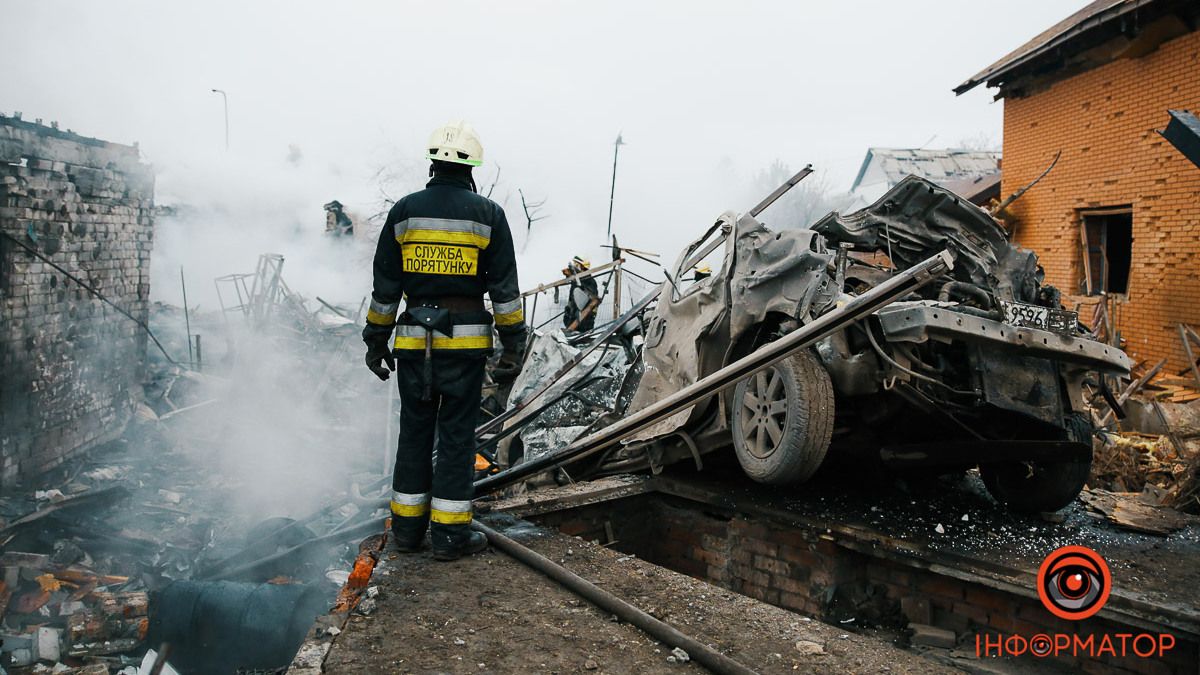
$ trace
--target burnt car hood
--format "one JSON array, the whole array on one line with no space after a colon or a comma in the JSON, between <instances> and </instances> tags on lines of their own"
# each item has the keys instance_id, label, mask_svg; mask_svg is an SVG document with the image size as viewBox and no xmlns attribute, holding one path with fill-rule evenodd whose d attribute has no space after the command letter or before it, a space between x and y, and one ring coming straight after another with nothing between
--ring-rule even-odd
<instances>
[{"instance_id":1,"label":"burnt car hood","mask_svg":"<svg viewBox=\"0 0 1200 675\"><path fill-rule=\"evenodd\" d=\"M949 250L955 258L954 278L990 289L1001 299L1034 302L1040 289L1043 276L1033 252L1010 243L998 224L988 213L954 193L918 176L909 175L870 206L849 214L830 213L815 223L812 229L821 234L834 246L838 243L850 243L859 251L877 251L888 255L897 269L905 269L943 250Z\"/></svg>"}]
</instances>

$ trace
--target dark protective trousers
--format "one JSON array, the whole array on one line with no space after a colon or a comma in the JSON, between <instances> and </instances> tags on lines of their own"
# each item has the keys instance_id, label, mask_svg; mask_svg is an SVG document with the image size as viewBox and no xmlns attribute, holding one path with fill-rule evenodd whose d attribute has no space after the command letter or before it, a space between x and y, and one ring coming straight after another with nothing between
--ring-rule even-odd
<instances>
[{"instance_id":1,"label":"dark protective trousers","mask_svg":"<svg viewBox=\"0 0 1200 675\"><path fill-rule=\"evenodd\" d=\"M431 400L424 401L423 358L397 358L396 371L401 402L401 419L393 481L392 512L393 532L401 544L419 542L430 524L433 546L439 549L458 547L467 539L472 515L475 445L475 430L480 410L485 361L482 357L450 357L434 352L432 368L433 377Z\"/></svg>"}]
</instances>

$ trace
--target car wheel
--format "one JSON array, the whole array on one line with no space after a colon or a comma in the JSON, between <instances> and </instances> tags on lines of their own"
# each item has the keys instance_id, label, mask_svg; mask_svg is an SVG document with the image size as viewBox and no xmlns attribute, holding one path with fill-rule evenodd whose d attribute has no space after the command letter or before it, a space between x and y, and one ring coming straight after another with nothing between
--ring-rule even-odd
<instances>
[{"instance_id":1,"label":"car wheel","mask_svg":"<svg viewBox=\"0 0 1200 675\"><path fill-rule=\"evenodd\" d=\"M830 377L814 354L805 350L747 378L736 385L731 407L733 442L738 460L746 474L755 481L768 484L787 484L805 481L817 470L824 458L830 443L834 419L834 395Z\"/></svg>"},{"instance_id":2,"label":"car wheel","mask_svg":"<svg viewBox=\"0 0 1200 675\"><path fill-rule=\"evenodd\" d=\"M980 474L989 493L998 501L1014 511L1032 513L1057 511L1071 504L1083 489L1089 476L1091 467L1092 427L1090 421L1082 415L1076 413L1067 418L1065 427L1067 439L1088 445L1087 459L1058 462L1010 462L980 465Z\"/></svg>"}]
</instances>

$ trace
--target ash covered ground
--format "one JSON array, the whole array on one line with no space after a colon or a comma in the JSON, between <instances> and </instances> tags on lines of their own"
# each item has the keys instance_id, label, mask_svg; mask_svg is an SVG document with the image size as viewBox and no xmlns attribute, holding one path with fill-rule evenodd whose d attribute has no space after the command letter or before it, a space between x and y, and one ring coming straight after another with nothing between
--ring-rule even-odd
<instances>
[{"instance_id":1,"label":"ash covered ground","mask_svg":"<svg viewBox=\"0 0 1200 675\"><path fill-rule=\"evenodd\" d=\"M807 484L783 489L754 484L737 470L693 472L678 468L671 473L722 491L732 497L749 499L834 525L859 526L939 552L998 566L1035 571L1048 553L1063 545L1089 546L1105 557L1112 571L1115 589L1128 594L1200 611L1200 524L1195 521L1167 535L1140 534L1118 527L1077 500L1050 520L1041 516L1015 513L996 503L988 494L976 470L954 477L905 479L874 471L836 465L826 468Z\"/></svg>"}]
</instances>

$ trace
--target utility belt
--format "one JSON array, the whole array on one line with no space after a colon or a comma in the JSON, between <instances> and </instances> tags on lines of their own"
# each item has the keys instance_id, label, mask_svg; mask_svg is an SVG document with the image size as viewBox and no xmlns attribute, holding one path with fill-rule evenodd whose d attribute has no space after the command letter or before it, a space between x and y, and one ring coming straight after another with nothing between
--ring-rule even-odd
<instances>
[{"instance_id":1,"label":"utility belt","mask_svg":"<svg viewBox=\"0 0 1200 675\"><path fill-rule=\"evenodd\" d=\"M486 310L482 296L449 295L417 298L408 298L406 307L421 307L444 308L453 313L480 312Z\"/></svg>"},{"instance_id":2,"label":"utility belt","mask_svg":"<svg viewBox=\"0 0 1200 675\"><path fill-rule=\"evenodd\" d=\"M466 296L444 296L436 298L409 298L405 311L398 317L393 347L398 357L415 358L424 355L424 401L432 398L432 363L434 353L466 357L490 355L493 347L492 316L484 308L483 299Z\"/></svg>"}]
</instances>

